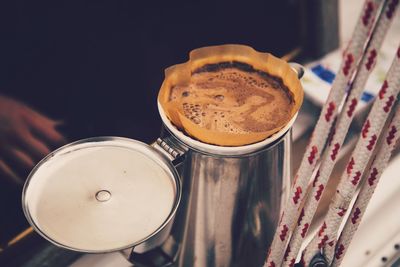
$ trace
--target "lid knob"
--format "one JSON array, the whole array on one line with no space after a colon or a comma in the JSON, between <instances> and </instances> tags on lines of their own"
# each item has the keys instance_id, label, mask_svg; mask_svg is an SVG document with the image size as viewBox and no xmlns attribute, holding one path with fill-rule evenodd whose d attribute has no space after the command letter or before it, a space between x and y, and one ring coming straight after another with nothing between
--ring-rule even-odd
<instances>
[{"instance_id":1,"label":"lid knob","mask_svg":"<svg viewBox=\"0 0 400 267\"><path fill-rule=\"evenodd\" d=\"M102 190L98 191L95 195L96 200L100 202L105 202L111 199L111 195L110 191L106 190Z\"/></svg>"}]
</instances>

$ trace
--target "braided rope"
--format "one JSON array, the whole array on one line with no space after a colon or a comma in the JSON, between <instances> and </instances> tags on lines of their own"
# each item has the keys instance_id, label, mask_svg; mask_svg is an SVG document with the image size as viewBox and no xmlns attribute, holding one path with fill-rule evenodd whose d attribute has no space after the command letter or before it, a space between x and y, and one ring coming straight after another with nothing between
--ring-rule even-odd
<instances>
[{"instance_id":1,"label":"braided rope","mask_svg":"<svg viewBox=\"0 0 400 267\"><path fill-rule=\"evenodd\" d=\"M307 247L305 252L304 259L307 264L315 254L319 252L321 248L325 248L325 256L329 263L333 257L337 234L341 223L366 167L370 159L385 122L393 105L396 96L399 89L398 85L400 73L400 63L398 57L396 56L388 73L386 81L383 83L381 92L374 102L372 109L365 123L361 135L349 161L347 169L342 176L332 203L318 233ZM362 92L367 79L370 72L373 59L376 55L392 20L392 16L387 16L387 11L393 9L392 1L387 1L385 6L373 34L374 34L360 69L355 80L354 85L347 102L351 102L344 111L347 111L345 115L349 115L351 104L356 103ZM320 170L321 174L316 186L325 186L333 168L335 163L332 157L337 146L341 146L350 124L348 116L344 116L345 124L345 128L341 127L342 117L342 113L338 123L336 132L342 142L338 142L333 138L332 144L329 149L331 157L327 159L327 169L325 164L321 164ZM318 203L311 203L312 206Z\"/></svg>"},{"instance_id":2,"label":"braided rope","mask_svg":"<svg viewBox=\"0 0 400 267\"><path fill-rule=\"evenodd\" d=\"M318 234L309 245L305 253L305 261L307 262L322 248L324 248L325 256L330 263L333 259L337 235L340 225L353 197L355 194L364 172L373 154L376 144L395 101L400 89L400 58L396 55L385 80L369 114L354 150L348 163L347 168L342 175L333 200L329 207L328 212Z\"/></svg>"},{"instance_id":3,"label":"braided rope","mask_svg":"<svg viewBox=\"0 0 400 267\"><path fill-rule=\"evenodd\" d=\"M392 121L388 128L386 129L382 145L380 146L373 163L369 169L368 177L362 186L359 194L355 202L351 211L350 216L346 223L337 243L335 256L332 265L334 267L339 266L342 261L352 239L361 221L367 206L373 194L383 172L389 161L391 155L400 136L399 134L400 126L400 106L397 104L396 112Z\"/></svg>"},{"instance_id":4,"label":"braided rope","mask_svg":"<svg viewBox=\"0 0 400 267\"><path fill-rule=\"evenodd\" d=\"M337 156L346 136L352 120L354 116L355 110L369 76L375 66L377 55L390 24L391 20L382 13L386 10L386 6L390 6L387 0L372 35L366 52L363 56L350 92L340 113L336 124L333 129L333 133L327 148L323 154L320 167L312 184L309 195L307 196L305 204L301 212L301 216L298 221L298 226L295 230L290 241L287 251L286 263L282 266L291 266L295 259L307 233L313 217L316 211L323 192L326 187L329 178L337 160ZM315 237L310 246L309 253L305 255L304 260L307 265L313 256L323 247L325 247L325 243L332 244L329 239L329 236L325 234ZM335 216L344 215L343 210L335 211ZM330 226L325 223L322 229Z\"/></svg>"},{"instance_id":5,"label":"braided rope","mask_svg":"<svg viewBox=\"0 0 400 267\"><path fill-rule=\"evenodd\" d=\"M382 0L366 0L364 4L363 11L354 30L351 41L348 46L344 54L340 69L334 81L327 100L322 110L319 118L296 175L291 189L290 198L286 203L284 210L281 215L281 219L277 228L266 260L264 266L268 267L281 266L283 259L283 254L286 248L289 237L297 221L300 206L304 199L304 195L310 178L320 157L322 149L324 148L330 130L337 113L337 109L346 93L346 88L364 51L364 47L369 37L369 33L374 23L377 12Z\"/></svg>"}]
</instances>

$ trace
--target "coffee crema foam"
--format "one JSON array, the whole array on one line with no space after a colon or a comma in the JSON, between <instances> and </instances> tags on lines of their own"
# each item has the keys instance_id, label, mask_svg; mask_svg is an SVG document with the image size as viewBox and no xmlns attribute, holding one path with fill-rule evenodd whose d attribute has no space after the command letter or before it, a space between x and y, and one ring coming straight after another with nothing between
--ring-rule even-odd
<instances>
[{"instance_id":1,"label":"coffee crema foam","mask_svg":"<svg viewBox=\"0 0 400 267\"><path fill-rule=\"evenodd\" d=\"M232 44L199 48L191 51L187 62L169 67L165 71L165 78L161 86L158 96L158 100L161 116L166 115L167 119L179 130L188 136L207 144L222 146L242 146L259 142L278 132L288 124L297 113L301 105L304 93L296 72L291 67L288 63L268 53L259 52L248 46Z\"/></svg>"},{"instance_id":2,"label":"coffee crema foam","mask_svg":"<svg viewBox=\"0 0 400 267\"><path fill-rule=\"evenodd\" d=\"M293 105L293 99L292 94L287 87L283 84L282 79L254 69L251 65L244 63L234 61L232 62L223 62L215 64L208 64L194 71L188 85L177 85L171 88L169 100L172 105L176 105L176 108L183 110L184 116L200 127L220 132L227 132L237 134L256 133L269 131L282 125L282 122L287 122L290 118Z\"/></svg>"}]
</instances>

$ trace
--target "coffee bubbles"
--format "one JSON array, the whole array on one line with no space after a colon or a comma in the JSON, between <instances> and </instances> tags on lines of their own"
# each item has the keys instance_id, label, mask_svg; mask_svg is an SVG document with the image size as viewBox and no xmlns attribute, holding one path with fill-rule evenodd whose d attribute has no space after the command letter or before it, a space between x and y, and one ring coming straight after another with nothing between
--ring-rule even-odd
<instances>
[{"instance_id":1,"label":"coffee bubbles","mask_svg":"<svg viewBox=\"0 0 400 267\"><path fill-rule=\"evenodd\" d=\"M279 78L271 76L266 73L254 70L250 65L235 62L225 63L227 62L205 66L195 71L188 85L179 86L175 86L171 89L169 98L171 105L176 105L176 109L182 108L184 112L184 116L189 119L194 123L209 130L213 130L221 132L241 133L264 132L270 130L279 126L281 122L290 120L290 112L293 105L293 101L291 93Z\"/></svg>"},{"instance_id":2,"label":"coffee bubbles","mask_svg":"<svg viewBox=\"0 0 400 267\"><path fill-rule=\"evenodd\" d=\"M303 96L301 85L296 74L286 62L266 53L260 53L249 47L241 45L224 45L197 49L190 53L190 58L188 62L170 67L166 71L166 76L160 90L158 100L167 117L177 128L187 135L202 142L222 146L240 146L255 143L265 139L282 129L296 114L302 102Z\"/></svg>"}]
</instances>

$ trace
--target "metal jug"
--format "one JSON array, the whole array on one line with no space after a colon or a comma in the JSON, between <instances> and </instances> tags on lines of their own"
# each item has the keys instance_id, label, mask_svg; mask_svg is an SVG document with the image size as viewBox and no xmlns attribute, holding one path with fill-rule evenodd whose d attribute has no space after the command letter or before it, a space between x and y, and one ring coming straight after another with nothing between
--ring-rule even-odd
<instances>
[{"instance_id":1,"label":"metal jug","mask_svg":"<svg viewBox=\"0 0 400 267\"><path fill-rule=\"evenodd\" d=\"M283 201L287 198L291 174L291 128L296 116L281 130L265 140L254 144L237 147L222 147L203 143L193 139L179 131L167 118L159 104L159 110L163 123L163 130L159 139L151 146L132 140L113 137L102 137L83 140L66 146L52 153L39 163L29 175L23 191L23 208L26 216L33 227L44 237L55 244L73 250L85 252L99 252L122 251L135 266L219 266L262 266L276 227ZM162 179L173 182L173 196L163 219L148 234L132 240L129 244L123 244L110 248L101 247L94 249L82 248L66 244L57 237L51 235L40 225L40 221L32 211L38 209L30 204L41 194L37 181L41 179L40 170L55 164L53 161L62 161L64 156L83 149L103 146L120 147L128 147L132 153L142 153L146 158L146 167L163 169ZM111 197L113 190L99 186L94 182L87 191L92 205L103 207ZM295 63L292 67L297 71L299 79L302 75L302 68ZM102 171L97 171L93 179L103 175ZM124 214L117 220L123 220L128 215ZM59 198L60 196L50 192L50 196ZM70 185L78 188L82 185Z\"/></svg>"}]
</instances>

